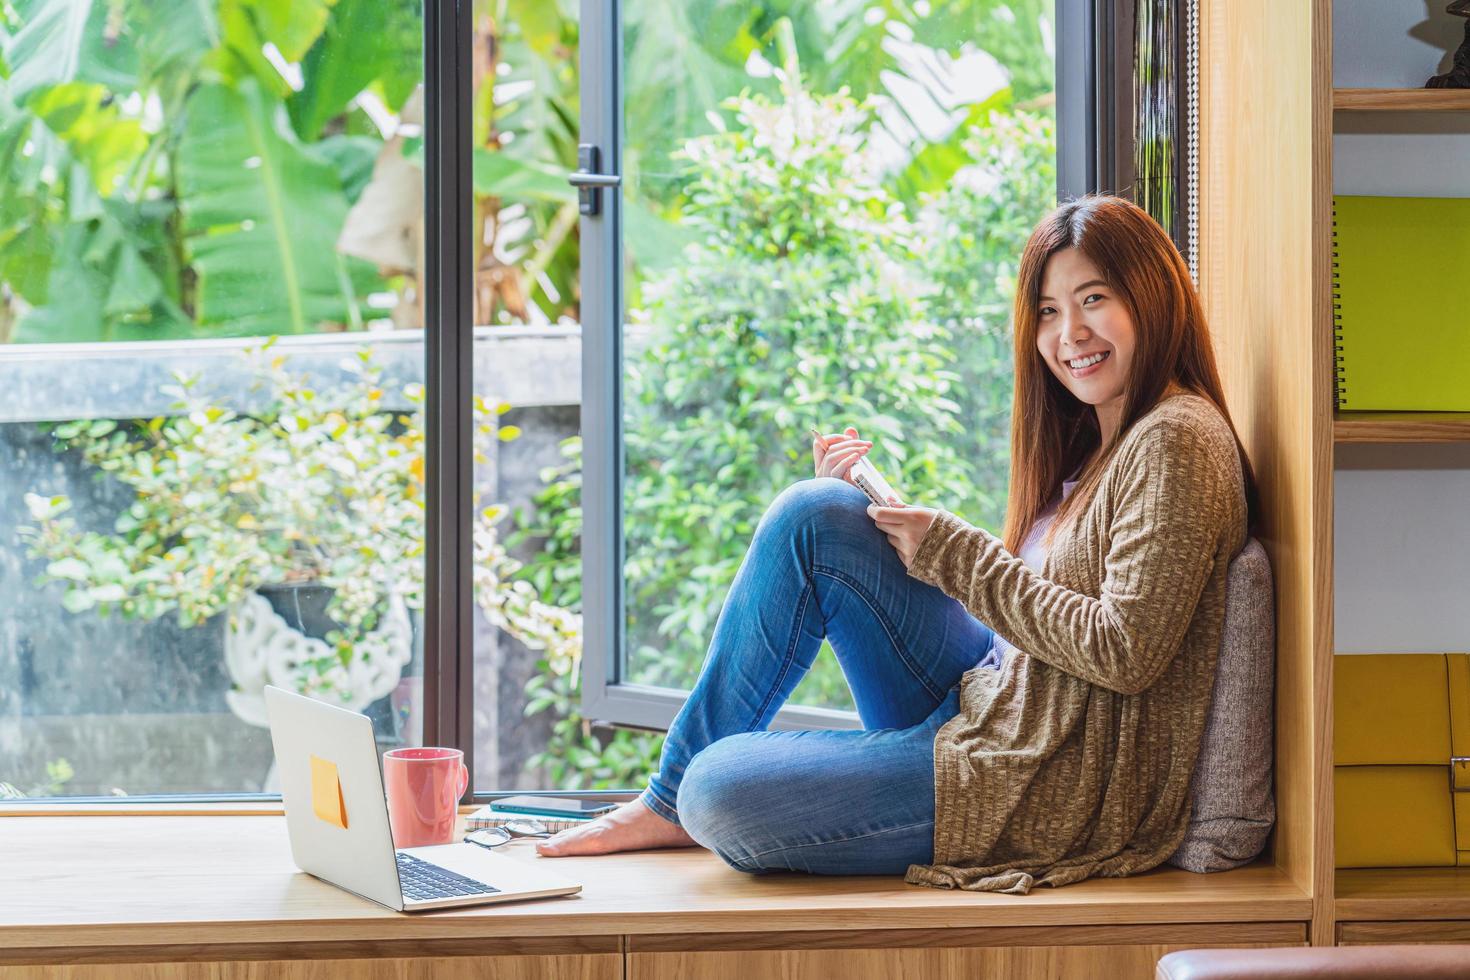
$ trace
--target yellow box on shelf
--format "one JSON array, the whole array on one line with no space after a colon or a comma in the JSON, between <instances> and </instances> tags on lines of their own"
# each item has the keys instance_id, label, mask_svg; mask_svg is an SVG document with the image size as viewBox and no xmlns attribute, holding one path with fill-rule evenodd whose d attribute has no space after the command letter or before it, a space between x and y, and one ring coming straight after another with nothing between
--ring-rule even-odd
<instances>
[{"instance_id":1,"label":"yellow box on shelf","mask_svg":"<svg viewBox=\"0 0 1470 980\"><path fill-rule=\"evenodd\" d=\"M1371 654L1334 657L1336 866L1344 868L1389 867L1424 867L1470 865L1470 654Z\"/></svg>"}]
</instances>

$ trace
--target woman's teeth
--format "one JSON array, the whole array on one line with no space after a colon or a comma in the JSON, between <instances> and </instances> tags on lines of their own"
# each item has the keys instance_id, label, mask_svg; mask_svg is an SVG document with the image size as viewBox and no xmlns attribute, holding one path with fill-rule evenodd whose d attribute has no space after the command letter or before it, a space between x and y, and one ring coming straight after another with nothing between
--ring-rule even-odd
<instances>
[{"instance_id":1,"label":"woman's teeth","mask_svg":"<svg viewBox=\"0 0 1470 980\"><path fill-rule=\"evenodd\" d=\"M1107 357L1110 352L1100 352L1096 354L1074 360L1067 361L1068 366L1074 371L1081 371L1101 361Z\"/></svg>"}]
</instances>

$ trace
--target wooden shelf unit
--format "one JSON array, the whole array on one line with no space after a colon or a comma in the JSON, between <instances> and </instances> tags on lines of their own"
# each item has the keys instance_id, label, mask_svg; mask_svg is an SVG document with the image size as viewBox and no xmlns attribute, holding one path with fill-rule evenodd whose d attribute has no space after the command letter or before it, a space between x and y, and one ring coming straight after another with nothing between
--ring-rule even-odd
<instances>
[{"instance_id":1,"label":"wooden shelf unit","mask_svg":"<svg viewBox=\"0 0 1470 980\"><path fill-rule=\"evenodd\" d=\"M1337 111L1413 112L1470 110L1470 91L1333 90L1333 0L1286 6L1265 0L1210 0L1201 5L1198 278L1233 420L1255 468L1263 499L1262 541L1270 556L1276 583L1277 625L1276 864L1314 898L1310 943L1470 940L1470 870L1335 871L1332 682L1334 659L1334 466L1337 443L1364 441L1397 443L1470 441L1470 413L1339 413L1335 412L1332 225L1334 119Z\"/></svg>"},{"instance_id":2,"label":"wooden shelf unit","mask_svg":"<svg viewBox=\"0 0 1470 980\"><path fill-rule=\"evenodd\" d=\"M1470 943L1470 868L1405 868L1401 869L1342 869L1331 872L1333 884L1329 901L1334 941L1339 944ZM1311 132L1314 206L1313 286L1317 297L1312 335L1314 365L1324 367L1330 379L1335 361L1332 296L1331 198L1334 190L1332 161L1335 113L1470 112L1470 90L1331 88L1333 0L1313 0L1314 108ZM1334 412L1332 392L1326 392L1324 413L1330 418L1330 435L1322 451L1331 460L1336 445L1355 443L1404 444L1470 442L1470 412ZM1333 568L1329 546L1316 601L1327 611L1321 624L1329 643L1327 654L1329 675L1332 661ZM1329 710L1323 750L1328 768L1324 799L1328 820L1333 819L1332 732L1335 721ZM1333 535L1331 479L1322 488L1327 519L1319 531L1330 541ZM1329 863L1334 855L1330 830L1323 845Z\"/></svg>"},{"instance_id":3,"label":"wooden shelf unit","mask_svg":"<svg viewBox=\"0 0 1470 980\"><path fill-rule=\"evenodd\" d=\"M1470 111L1470 89L1434 89L1338 88L1333 91L1333 110L1340 111L1420 112L1458 111Z\"/></svg>"},{"instance_id":4,"label":"wooden shelf unit","mask_svg":"<svg viewBox=\"0 0 1470 980\"><path fill-rule=\"evenodd\" d=\"M1447 443L1470 442L1470 412L1362 412L1338 411L1334 419L1333 431L1335 443Z\"/></svg>"}]
</instances>

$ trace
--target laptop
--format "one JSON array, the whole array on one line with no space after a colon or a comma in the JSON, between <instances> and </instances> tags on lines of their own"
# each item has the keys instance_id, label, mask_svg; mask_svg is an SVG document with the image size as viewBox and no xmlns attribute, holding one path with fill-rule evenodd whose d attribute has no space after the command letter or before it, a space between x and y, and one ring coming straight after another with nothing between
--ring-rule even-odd
<instances>
[{"instance_id":1,"label":"laptop","mask_svg":"<svg viewBox=\"0 0 1470 980\"><path fill-rule=\"evenodd\" d=\"M371 722L366 716L267 685L264 694L293 857L299 869L350 892L395 910L407 912L568 895L580 892L582 885L536 867L534 862L514 859L474 844L462 842L394 850L385 795Z\"/></svg>"}]
</instances>

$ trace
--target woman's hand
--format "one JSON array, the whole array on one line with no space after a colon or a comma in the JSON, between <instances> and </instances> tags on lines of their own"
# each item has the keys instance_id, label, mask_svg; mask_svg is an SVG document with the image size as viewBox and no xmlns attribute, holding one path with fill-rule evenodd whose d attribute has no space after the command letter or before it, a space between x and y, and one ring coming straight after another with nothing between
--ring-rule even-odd
<instances>
[{"instance_id":1,"label":"woman's hand","mask_svg":"<svg viewBox=\"0 0 1470 980\"><path fill-rule=\"evenodd\" d=\"M911 506L896 502L893 506L881 507L871 503L866 510L898 554L906 569L910 567L921 541L934 522L937 513L935 509Z\"/></svg>"},{"instance_id":2,"label":"woman's hand","mask_svg":"<svg viewBox=\"0 0 1470 980\"><path fill-rule=\"evenodd\" d=\"M857 430L849 426L844 433L831 436L823 436L813 431L813 448L815 477L835 477L853 483L849 472L853 464L871 449L873 442L857 439Z\"/></svg>"}]
</instances>

